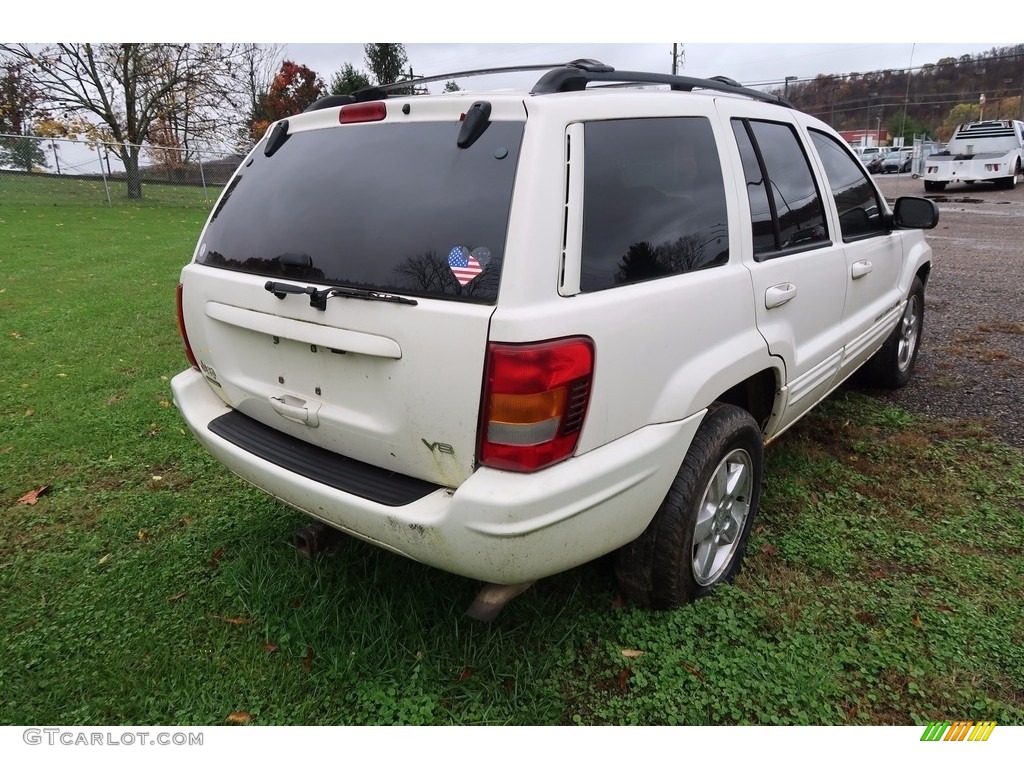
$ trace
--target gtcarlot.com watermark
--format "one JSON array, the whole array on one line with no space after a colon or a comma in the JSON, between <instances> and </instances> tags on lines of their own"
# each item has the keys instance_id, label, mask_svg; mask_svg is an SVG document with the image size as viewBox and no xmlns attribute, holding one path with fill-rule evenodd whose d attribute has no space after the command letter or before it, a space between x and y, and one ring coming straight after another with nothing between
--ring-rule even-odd
<instances>
[{"instance_id":1,"label":"gtcarlot.com watermark","mask_svg":"<svg viewBox=\"0 0 1024 768\"><path fill-rule=\"evenodd\" d=\"M40 745L53 746L202 746L204 734L179 731L172 732L164 731L108 731L48 727L44 728L28 728L23 731L22 738L25 744L32 746Z\"/></svg>"}]
</instances>

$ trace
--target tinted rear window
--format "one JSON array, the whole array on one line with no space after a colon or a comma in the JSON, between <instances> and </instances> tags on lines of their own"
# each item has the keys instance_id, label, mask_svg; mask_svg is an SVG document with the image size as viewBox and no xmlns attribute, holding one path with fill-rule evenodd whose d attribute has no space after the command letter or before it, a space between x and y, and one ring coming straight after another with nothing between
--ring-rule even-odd
<instances>
[{"instance_id":1,"label":"tinted rear window","mask_svg":"<svg viewBox=\"0 0 1024 768\"><path fill-rule=\"evenodd\" d=\"M729 258L728 221L724 183L711 123L703 116L597 121L586 124L584 212L581 289L588 292L724 265Z\"/></svg>"},{"instance_id":2,"label":"tinted rear window","mask_svg":"<svg viewBox=\"0 0 1024 768\"><path fill-rule=\"evenodd\" d=\"M269 159L259 147L251 164L242 168L214 213L200 249L199 263L278 278L426 296L440 296L490 304L496 299L504 248L511 195L523 129L523 122L496 122L467 150L456 147L460 123L427 123L354 125L292 134Z\"/></svg>"}]
</instances>

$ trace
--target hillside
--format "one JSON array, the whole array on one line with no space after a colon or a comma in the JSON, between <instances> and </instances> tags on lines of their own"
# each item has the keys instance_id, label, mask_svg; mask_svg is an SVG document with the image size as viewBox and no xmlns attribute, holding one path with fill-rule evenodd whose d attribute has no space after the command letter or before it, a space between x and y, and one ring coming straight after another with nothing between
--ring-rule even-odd
<instances>
[{"instance_id":1,"label":"hillside","mask_svg":"<svg viewBox=\"0 0 1024 768\"><path fill-rule=\"evenodd\" d=\"M985 95L984 118L1024 118L1024 44L1015 44L979 54L965 54L957 59L951 57L908 70L893 69L862 73L819 75L809 80L790 81L786 89L778 88L773 91L783 96L784 89L795 106L829 123L838 130L873 129L879 126L893 136L903 134L908 140L921 133L941 141L947 140L955 125L961 122L979 119L981 94ZM906 120L902 119L906 107Z\"/></svg>"}]
</instances>

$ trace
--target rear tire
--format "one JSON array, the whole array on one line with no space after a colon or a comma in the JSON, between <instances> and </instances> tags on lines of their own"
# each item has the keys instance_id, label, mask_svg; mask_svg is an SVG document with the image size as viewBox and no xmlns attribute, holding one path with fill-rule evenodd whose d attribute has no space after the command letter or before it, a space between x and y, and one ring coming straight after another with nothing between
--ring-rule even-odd
<instances>
[{"instance_id":1,"label":"rear tire","mask_svg":"<svg viewBox=\"0 0 1024 768\"><path fill-rule=\"evenodd\" d=\"M913 281L904 312L897 325L881 348L864 366L862 380L867 386L890 389L898 389L907 385L911 379L920 345L924 322L924 287L919 277L915 277Z\"/></svg>"},{"instance_id":2,"label":"rear tire","mask_svg":"<svg viewBox=\"0 0 1024 768\"><path fill-rule=\"evenodd\" d=\"M672 609L708 594L719 584L729 582L740 570L759 498L763 460L763 438L757 423L747 411L732 405L714 404L705 416L666 497L645 531L634 541L620 548L614 555L614 567L620 588L625 597L641 605L662 609Z\"/></svg>"},{"instance_id":3,"label":"rear tire","mask_svg":"<svg viewBox=\"0 0 1024 768\"><path fill-rule=\"evenodd\" d=\"M1012 190L1017 186L1018 178L1021 172L1020 160L1018 160L1013 173L1011 176L997 180L997 186L1002 189Z\"/></svg>"}]
</instances>

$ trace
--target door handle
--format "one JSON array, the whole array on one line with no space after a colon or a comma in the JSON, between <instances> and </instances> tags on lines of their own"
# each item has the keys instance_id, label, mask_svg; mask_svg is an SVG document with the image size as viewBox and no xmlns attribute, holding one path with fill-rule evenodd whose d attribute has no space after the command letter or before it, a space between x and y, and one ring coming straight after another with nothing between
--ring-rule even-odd
<instances>
[{"instance_id":1,"label":"door handle","mask_svg":"<svg viewBox=\"0 0 1024 768\"><path fill-rule=\"evenodd\" d=\"M315 428L319 426L318 413L320 404L310 404L306 401L289 395L284 395L280 397L269 397L269 403L275 412L287 419Z\"/></svg>"},{"instance_id":2,"label":"door handle","mask_svg":"<svg viewBox=\"0 0 1024 768\"><path fill-rule=\"evenodd\" d=\"M797 289L795 285L791 283L782 283L770 287L766 290L765 297L765 303L766 309L770 309L781 306L793 299L797 294Z\"/></svg>"},{"instance_id":3,"label":"door handle","mask_svg":"<svg viewBox=\"0 0 1024 768\"><path fill-rule=\"evenodd\" d=\"M861 260L853 264L851 270L851 276L854 280L858 279L871 272L873 268L872 262L865 260Z\"/></svg>"}]
</instances>

